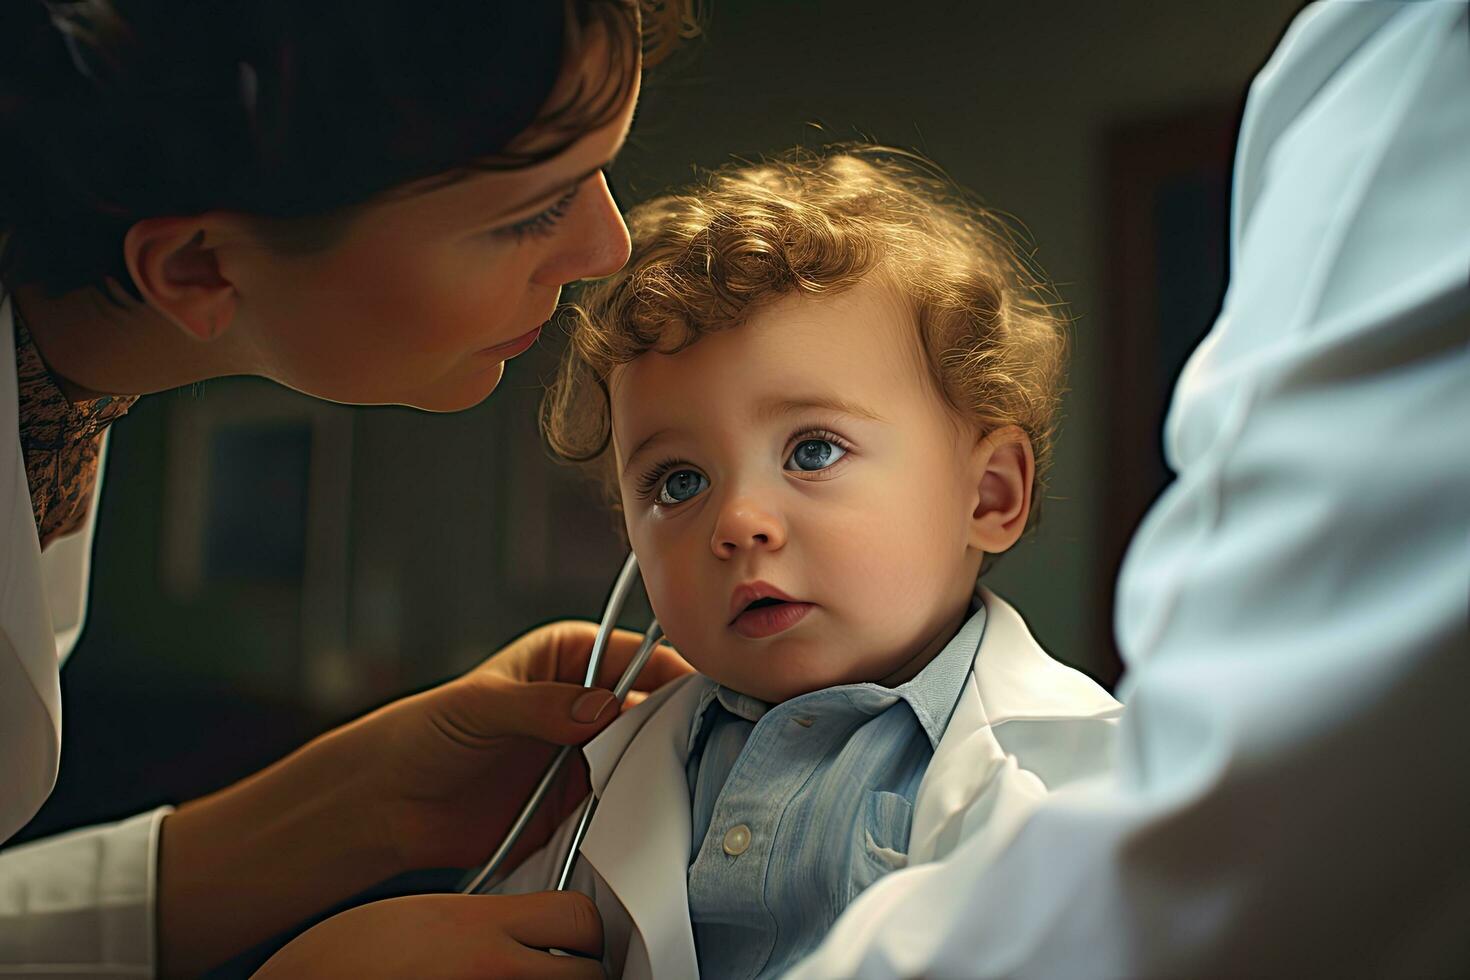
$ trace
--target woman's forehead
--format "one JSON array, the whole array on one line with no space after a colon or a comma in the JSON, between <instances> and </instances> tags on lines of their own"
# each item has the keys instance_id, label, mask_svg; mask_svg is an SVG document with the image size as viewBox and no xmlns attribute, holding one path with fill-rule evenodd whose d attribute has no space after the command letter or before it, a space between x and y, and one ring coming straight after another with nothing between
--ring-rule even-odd
<instances>
[{"instance_id":1,"label":"woman's forehead","mask_svg":"<svg viewBox=\"0 0 1470 980\"><path fill-rule=\"evenodd\" d=\"M598 171L610 167L626 139L636 100L636 90L624 110L608 124L583 136L556 157L520 168L473 171L457 180L429 179L416 191L412 185L383 205L384 212L414 212L432 225L475 226L530 213L547 206Z\"/></svg>"}]
</instances>

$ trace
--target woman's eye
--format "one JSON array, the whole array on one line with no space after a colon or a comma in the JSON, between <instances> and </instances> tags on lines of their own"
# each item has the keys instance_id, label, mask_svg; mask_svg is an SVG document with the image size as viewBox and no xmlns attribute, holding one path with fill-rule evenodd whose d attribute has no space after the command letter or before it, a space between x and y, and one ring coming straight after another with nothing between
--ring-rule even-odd
<instances>
[{"instance_id":1,"label":"woman's eye","mask_svg":"<svg viewBox=\"0 0 1470 980\"><path fill-rule=\"evenodd\" d=\"M512 237L518 241L523 240L527 235L540 236L549 236L559 221L564 217L580 188L580 184L571 188L558 200L543 211L498 230L496 234Z\"/></svg>"},{"instance_id":2,"label":"woman's eye","mask_svg":"<svg viewBox=\"0 0 1470 980\"><path fill-rule=\"evenodd\" d=\"M816 471L829 467L844 456L848 450L827 439L810 438L798 443L788 460L787 469L796 469L804 471Z\"/></svg>"},{"instance_id":3,"label":"woman's eye","mask_svg":"<svg viewBox=\"0 0 1470 980\"><path fill-rule=\"evenodd\" d=\"M684 469L672 473L663 483L655 499L657 503L667 505L679 504L690 499L702 491L708 484L707 478L695 471Z\"/></svg>"}]
</instances>

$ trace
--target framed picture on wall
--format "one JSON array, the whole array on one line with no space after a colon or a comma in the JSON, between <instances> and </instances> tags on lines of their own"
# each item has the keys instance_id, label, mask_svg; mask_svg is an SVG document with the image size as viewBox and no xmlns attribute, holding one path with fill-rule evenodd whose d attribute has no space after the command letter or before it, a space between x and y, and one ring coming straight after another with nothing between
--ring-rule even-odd
<instances>
[{"instance_id":1,"label":"framed picture on wall","mask_svg":"<svg viewBox=\"0 0 1470 980\"><path fill-rule=\"evenodd\" d=\"M238 616L297 617L300 672L308 697L327 705L351 696L350 670L346 668L351 492L354 416L352 409L320 401L259 379L231 379L211 382L198 398L178 400L170 409L159 568L165 592L177 602L220 602L222 597L240 597L238 602L224 606Z\"/></svg>"}]
</instances>

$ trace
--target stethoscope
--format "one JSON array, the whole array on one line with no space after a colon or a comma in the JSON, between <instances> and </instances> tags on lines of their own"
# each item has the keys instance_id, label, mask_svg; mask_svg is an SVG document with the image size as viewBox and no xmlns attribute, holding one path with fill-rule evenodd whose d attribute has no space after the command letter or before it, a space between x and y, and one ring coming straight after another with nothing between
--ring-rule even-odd
<instances>
[{"instance_id":1,"label":"stethoscope","mask_svg":"<svg viewBox=\"0 0 1470 980\"><path fill-rule=\"evenodd\" d=\"M493 877L532 819L564 765L578 746L563 746L552 760L497 849L461 890L462 894L473 894ZM588 661L584 686L590 687L594 684L610 636L639 578L636 556L630 552L607 601ZM650 624L635 655L613 689L614 698L621 704L664 633L656 618ZM555 890L566 890L581 846L597 805L597 796L591 793L581 806L572 837L555 884Z\"/></svg>"}]
</instances>

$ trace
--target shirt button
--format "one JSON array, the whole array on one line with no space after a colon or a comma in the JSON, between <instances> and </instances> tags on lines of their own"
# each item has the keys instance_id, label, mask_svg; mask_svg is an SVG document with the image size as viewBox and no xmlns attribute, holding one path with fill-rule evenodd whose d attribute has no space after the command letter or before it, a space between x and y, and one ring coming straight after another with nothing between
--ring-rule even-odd
<instances>
[{"instance_id":1,"label":"shirt button","mask_svg":"<svg viewBox=\"0 0 1470 980\"><path fill-rule=\"evenodd\" d=\"M751 835L748 826L744 824L739 824L729 829L723 838L723 849L729 856L739 856L747 850L751 841Z\"/></svg>"}]
</instances>

